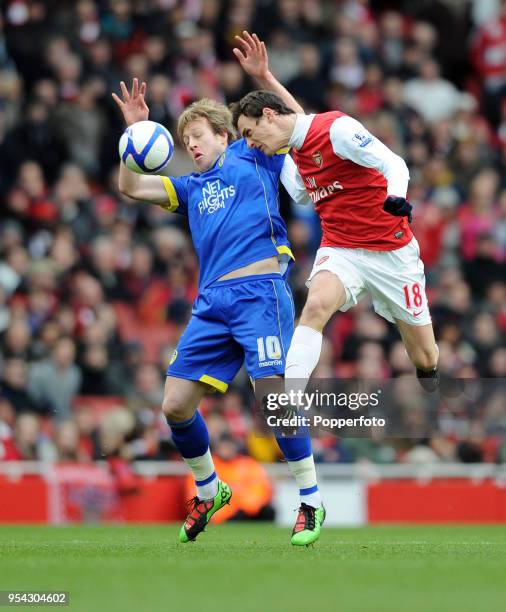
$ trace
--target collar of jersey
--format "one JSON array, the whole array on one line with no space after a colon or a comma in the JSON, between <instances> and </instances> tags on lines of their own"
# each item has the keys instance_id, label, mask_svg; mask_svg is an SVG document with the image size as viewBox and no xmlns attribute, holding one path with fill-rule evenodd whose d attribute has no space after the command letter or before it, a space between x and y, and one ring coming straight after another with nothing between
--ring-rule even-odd
<instances>
[{"instance_id":1,"label":"collar of jersey","mask_svg":"<svg viewBox=\"0 0 506 612\"><path fill-rule=\"evenodd\" d=\"M293 131L289 141L288 146L292 148L299 149L303 146L306 137L312 122L316 114L297 114L295 123Z\"/></svg>"}]
</instances>

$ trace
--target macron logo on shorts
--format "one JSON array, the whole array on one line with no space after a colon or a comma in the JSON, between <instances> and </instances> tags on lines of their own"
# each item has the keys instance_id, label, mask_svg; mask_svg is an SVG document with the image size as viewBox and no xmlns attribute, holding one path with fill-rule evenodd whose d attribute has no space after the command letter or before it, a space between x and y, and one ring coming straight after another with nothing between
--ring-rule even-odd
<instances>
[{"instance_id":1,"label":"macron logo on shorts","mask_svg":"<svg viewBox=\"0 0 506 612\"><path fill-rule=\"evenodd\" d=\"M263 367L276 366L283 365L283 361L281 360L272 360L270 361L264 361L259 363L259 367Z\"/></svg>"}]
</instances>

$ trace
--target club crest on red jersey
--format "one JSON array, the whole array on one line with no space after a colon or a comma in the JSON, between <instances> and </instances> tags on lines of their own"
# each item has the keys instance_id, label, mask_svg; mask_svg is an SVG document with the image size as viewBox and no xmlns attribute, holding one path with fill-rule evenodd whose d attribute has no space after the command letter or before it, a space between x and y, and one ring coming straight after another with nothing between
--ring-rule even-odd
<instances>
[{"instance_id":1,"label":"club crest on red jersey","mask_svg":"<svg viewBox=\"0 0 506 612\"><path fill-rule=\"evenodd\" d=\"M313 160L318 167L321 168L323 163L323 156L321 151L320 150L316 150L312 155Z\"/></svg>"}]
</instances>

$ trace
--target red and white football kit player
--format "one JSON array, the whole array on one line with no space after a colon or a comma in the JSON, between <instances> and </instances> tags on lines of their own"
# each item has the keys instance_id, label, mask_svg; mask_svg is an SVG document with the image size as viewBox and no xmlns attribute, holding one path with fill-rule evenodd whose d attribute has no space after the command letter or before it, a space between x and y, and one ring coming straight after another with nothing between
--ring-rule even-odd
<instances>
[{"instance_id":1,"label":"red and white football kit player","mask_svg":"<svg viewBox=\"0 0 506 612\"><path fill-rule=\"evenodd\" d=\"M376 313L397 325L408 354L415 367L423 387L433 391L438 381L437 361L438 355L425 290L425 277L418 244L410 229L411 206L406 199L409 175L405 162L364 128L360 122L338 111L306 116L302 108L269 71L265 46L255 35L244 34L236 39L241 48L233 51L244 69L269 91L250 92L233 109L236 125L249 144L270 155L287 146L291 147L300 176L294 173L293 180L300 189L306 189L320 218L323 236L308 283L308 297L286 358L285 376L306 383L320 358L323 328L337 310L348 310L366 295L371 295Z\"/></svg>"}]
</instances>

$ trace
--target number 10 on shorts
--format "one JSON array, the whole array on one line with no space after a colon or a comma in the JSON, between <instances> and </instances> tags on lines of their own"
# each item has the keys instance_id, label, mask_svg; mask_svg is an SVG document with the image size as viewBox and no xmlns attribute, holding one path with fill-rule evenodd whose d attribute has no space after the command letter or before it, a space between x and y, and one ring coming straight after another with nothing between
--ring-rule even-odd
<instances>
[{"instance_id":1,"label":"number 10 on shorts","mask_svg":"<svg viewBox=\"0 0 506 612\"><path fill-rule=\"evenodd\" d=\"M262 337L257 337L257 344L259 360L261 362L267 361L265 359L274 360L280 359L282 354L281 349L280 342L277 336L268 336L264 338Z\"/></svg>"},{"instance_id":2,"label":"number 10 on shorts","mask_svg":"<svg viewBox=\"0 0 506 612\"><path fill-rule=\"evenodd\" d=\"M405 284L403 288L405 297L406 305L408 309L412 308L412 301L415 308L420 308L423 303L423 299L419 283L415 283L410 287Z\"/></svg>"}]
</instances>

